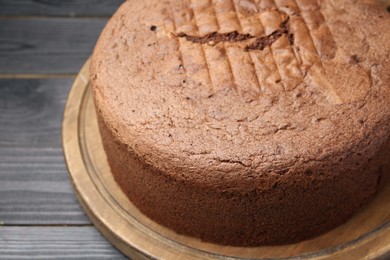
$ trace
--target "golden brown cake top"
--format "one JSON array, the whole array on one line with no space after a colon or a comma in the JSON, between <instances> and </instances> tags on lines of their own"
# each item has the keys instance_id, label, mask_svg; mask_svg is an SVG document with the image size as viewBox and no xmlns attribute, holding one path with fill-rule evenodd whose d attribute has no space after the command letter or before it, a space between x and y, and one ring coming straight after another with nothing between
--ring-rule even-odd
<instances>
[{"instance_id":1,"label":"golden brown cake top","mask_svg":"<svg viewBox=\"0 0 390 260\"><path fill-rule=\"evenodd\" d=\"M176 173L183 167L191 170L184 175L176 174L175 178L200 179L208 171L208 181L217 183L220 177L249 176L264 174L282 174L299 171L310 165L318 164L325 169L342 160L345 168L368 160L390 136L390 15L376 1L332 0L189 0L174 1L144 0L125 2L105 28L98 42L92 59L91 78L96 105L105 119L117 133L118 137L147 162Z\"/></svg>"}]
</instances>

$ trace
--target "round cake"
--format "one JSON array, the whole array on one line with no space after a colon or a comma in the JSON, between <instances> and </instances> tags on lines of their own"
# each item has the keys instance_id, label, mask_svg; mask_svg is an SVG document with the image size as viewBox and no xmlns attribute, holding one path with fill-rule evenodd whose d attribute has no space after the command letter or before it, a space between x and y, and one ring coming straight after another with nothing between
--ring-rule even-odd
<instances>
[{"instance_id":1,"label":"round cake","mask_svg":"<svg viewBox=\"0 0 390 260\"><path fill-rule=\"evenodd\" d=\"M335 0L144 0L125 2L108 23L100 37L92 57L91 72L91 87L98 117L101 136L113 176L130 201L151 219L179 233L196 237L209 242L239 246L273 245L297 242L320 234L343 223L378 190L384 165L390 160L390 17L385 8L375 1Z\"/></svg>"}]
</instances>

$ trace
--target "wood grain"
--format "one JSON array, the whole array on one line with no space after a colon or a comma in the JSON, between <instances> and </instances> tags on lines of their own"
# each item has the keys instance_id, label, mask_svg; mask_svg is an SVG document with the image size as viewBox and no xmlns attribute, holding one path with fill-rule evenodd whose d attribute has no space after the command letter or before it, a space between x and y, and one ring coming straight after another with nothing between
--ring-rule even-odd
<instances>
[{"instance_id":1,"label":"wood grain","mask_svg":"<svg viewBox=\"0 0 390 260\"><path fill-rule=\"evenodd\" d=\"M11 225L62 224L90 224L90 222L77 202L69 180L61 148L42 149L10 148L1 148L0 153L0 221L5 225Z\"/></svg>"},{"instance_id":2,"label":"wood grain","mask_svg":"<svg viewBox=\"0 0 390 260\"><path fill-rule=\"evenodd\" d=\"M123 255L110 245L98 232L95 228L91 227L0 227L0 259L126 259Z\"/></svg>"},{"instance_id":3,"label":"wood grain","mask_svg":"<svg viewBox=\"0 0 390 260\"><path fill-rule=\"evenodd\" d=\"M0 147L16 147L37 148L41 147L50 148L61 148L61 124L62 116L66 100L71 86L74 79L0 79Z\"/></svg>"},{"instance_id":4,"label":"wood grain","mask_svg":"<svg viewBox=\"0 0 390 260\"><path fill-rule=\"evenodd\" d=\"M0 221L6 225L11 224L29 225L34 224L91 224L76 201L68 176L61 147L61 123L65 102L73 79L0 79Z\"/></svg>"},{"instance_id":5,"label":"wood grain","mask_svg":"<svg viewBox=\"0 0 390 260\"><path fill-rule=\"evenodd\" d=\"M67 74L71 73L76 74L93 50L96 40L107 20L108 19L87 18L77 18L73 19L61 18L33 18L31 19L8 19L0 21L0 74Z\"/></svg>"},{"instance_id":6,"label":"wood grain","mask_svg":"<svg viewBox=\"0 0 390 260\"><path fill-rule=\"evenodd\" d=\"M66 0L68 1L60 0L17 0L19 1L11 0L0 0L0 16L18 16L22 15L33 16L67 16L71 17L88 16L110 16L119 6L125 0Z\"/></svg>"}]
</instances>

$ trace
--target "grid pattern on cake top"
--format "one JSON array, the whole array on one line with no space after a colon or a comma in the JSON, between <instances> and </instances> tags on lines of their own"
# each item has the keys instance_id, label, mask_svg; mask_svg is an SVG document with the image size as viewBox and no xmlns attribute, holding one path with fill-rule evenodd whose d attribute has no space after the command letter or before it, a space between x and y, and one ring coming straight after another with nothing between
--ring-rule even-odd
<instances>
[{"instance_id":1,"label":"grid pattern on cake top","mask_svg":"<svg viewBox=\"0 0 390 260\"><path fill-rule=\"evenodd\" d=\"M333 104L340 104L345 102L338 93L344 89L336 89L333 83L328 81L323 62L334 59L337 51L337 46L330 30L321 11L321 7L317 1L307 0L184 0L172 5L171 13L173 29L178 41L178 48L184 68L190 68L195 77L201 81L202 85L209 86L211 92L218 92L227 86L236 90L247 103L257 99L263 94L278 95L282 92L294 90L300 84L308 74L313 75L327 97ZM269 39L279 33L273 40L260 45L262 49L250 48L256 45L256 41ZM279 32L286 28L280 28L283 24L287 26L287 31Z\"/></svg>"}]
</instances>

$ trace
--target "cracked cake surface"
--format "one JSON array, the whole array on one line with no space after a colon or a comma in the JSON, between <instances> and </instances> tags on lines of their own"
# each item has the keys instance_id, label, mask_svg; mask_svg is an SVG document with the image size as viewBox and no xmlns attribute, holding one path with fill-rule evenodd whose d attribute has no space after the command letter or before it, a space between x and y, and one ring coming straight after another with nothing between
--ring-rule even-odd
<instances>
[{"instance_id":1,"label":"cracked cake surface","mask_svg":"<svg viewBox=\"0 0 390 260\"><path fill-rule=\"evenodd\" d=\"M125 2L104 29L93 55L91 69L91 84L103 142L114 177L131 201L152 219L179 232L213 242L234 245L252 245L289 243L312 237L342 223L377 190L384 163L389 162L390 112L390 16L376 1L294 0L193 0L171 1L145 0Z\"/></svg>"}]
</instances>

